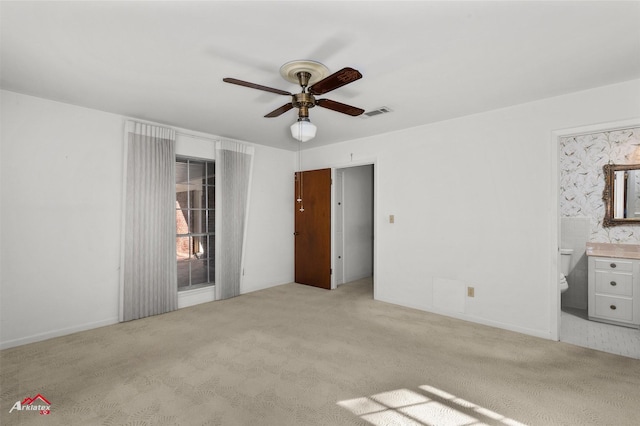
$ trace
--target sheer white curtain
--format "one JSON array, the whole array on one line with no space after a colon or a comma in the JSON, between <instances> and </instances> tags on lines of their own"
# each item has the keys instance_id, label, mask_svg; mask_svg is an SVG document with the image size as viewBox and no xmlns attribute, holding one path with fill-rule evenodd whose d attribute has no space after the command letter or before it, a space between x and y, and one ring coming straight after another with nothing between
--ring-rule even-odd
<instances>
[{"instance_id":1,"label":"sheer white curtain","mask_svg":"<svg viewBox=\"0 0 640 426\"><path fill-rule=\"evenodd\" d=\"M230 141L217 141L216 146L216 273L216 299L226 299L240 295L242 272L249 194L254 148L243 144Z\"/></svg>"},{"instance_id":2,"label":"sheer white curtain","mask_svg":"<svg viewBox=\"0 0 640 426\"><path fill-rule=\"evenodd\" d=\"M163 313L177 309L175 181L175 130L136 122L127 122L125 137L123 239L121 268L120 321L127 321Z\"/></svg>"}]
</instances>

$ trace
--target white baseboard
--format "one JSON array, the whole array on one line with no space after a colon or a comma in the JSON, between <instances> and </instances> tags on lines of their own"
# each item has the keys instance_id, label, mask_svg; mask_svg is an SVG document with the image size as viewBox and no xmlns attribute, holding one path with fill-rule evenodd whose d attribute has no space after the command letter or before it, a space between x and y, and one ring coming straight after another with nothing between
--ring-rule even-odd
<instances>
[{"instance_id":1,"label":"white baseboard","mask_svg":"<svg viewBox=\"0 0 640 426\"><path fill-rule=\"evenodd\" d=\"M550 340L554 340L550 330L539 330L522 327L474 316L460 313L450 312L445 312L422 306L418 306L417 304L409 304L395 300L383 298L377 298L376 300L397 305L435 314L458 319L470 322L493 327L545 339Z\"/></svg>"},{"instance_id":2,"label":"white baseboard","mask_svg":"<svg viewBox=\"0 0 640 426\"><path fill-rule=\"evenodd\" d=\"M245 285L241 285L241 289L240 293L242 294L246 294L278 286L294 282L291 280L285 282L276 284L272 283L261 284L256 286L249 287Z\"/></svg>"},{"instance_id":3,"label":"white baseboard","mask_svg":"<svg viewBox=\"0 0 640 426\"><path fill-rule=\"evenodd\" d=\"M0 350L46 340L53 338L75 333L101 327L116 324L119 322L117 317L111 318L99 321L61 329L50 331L16 339L0 342Z\"/></svg>"},{"instance_id":4,"label":"white baseboard","mask_svg":"<svg viewBox=\"0 0 640 426\"><path fill-rule=\"evenodd\" d=\"M6 341L0 342L0 350L20 346L31 343L47 340L53 338L71 334L92 329L119 323L118 318L114 317L104 320L45 332ZM214 286L188 291L178 293L178 309L182 308L208 302L215 300Z\"/></svg>"}]
</instances>

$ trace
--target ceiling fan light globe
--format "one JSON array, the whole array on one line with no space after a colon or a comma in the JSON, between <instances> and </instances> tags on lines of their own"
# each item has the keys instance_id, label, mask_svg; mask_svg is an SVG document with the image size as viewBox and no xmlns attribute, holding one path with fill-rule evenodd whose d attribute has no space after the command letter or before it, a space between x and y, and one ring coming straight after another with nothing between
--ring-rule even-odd
<instances>
[{"instance_id":1,"label":"ceiling fan light globe","mask_svg":"<svg viewBox=\"0 0 640 426\"><path fill-rule=\"evenodd\" d=\"M301 142L306 142L312 139L316 136L317 128L314 124L307 120L301 120L292 124L290 128L291 132L293 138Z\"/></svg>"}]
</instances>

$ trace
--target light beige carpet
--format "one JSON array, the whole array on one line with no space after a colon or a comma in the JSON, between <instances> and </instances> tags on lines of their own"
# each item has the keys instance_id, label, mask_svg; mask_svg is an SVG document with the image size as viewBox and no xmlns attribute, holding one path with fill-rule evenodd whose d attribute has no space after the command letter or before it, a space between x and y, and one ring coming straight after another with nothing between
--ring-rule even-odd
<instances>
[{"instance_id":1,"label":"light beige carpet","mask_svg":"<svg viewBox=\"0 0 640 426\"><path fill-rule=\"evenodd\" d=\"M224 425L472 425L483 424L508 425L636 425L640 416L640 361L439 316L372 300L371 280L362 280L331 291L290 284L141 320L115 325L1 351L1 425ZM41 394L52 404L49 415L11 409L16 401Z\"/></svg>"}]
</instances>

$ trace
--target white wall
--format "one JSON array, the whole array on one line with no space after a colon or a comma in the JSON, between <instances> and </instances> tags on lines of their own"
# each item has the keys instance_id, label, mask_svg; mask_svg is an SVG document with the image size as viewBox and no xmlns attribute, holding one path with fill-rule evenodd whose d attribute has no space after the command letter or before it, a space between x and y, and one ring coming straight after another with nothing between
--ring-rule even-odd
<instances>
[{"instance_id":1,"label":"white wall","mask_svg":"<svg viewBox=\"0 0 640 426\"><path fill-rule=\"evenodd\" d=\"M640 115L640 80L628 82L382 135L303 151L305 169L348 166L352 162L375 161L376 211L375 298L381 300L548 338L554 337L555 329L553 310L557 311L557 296L553 296L557 278L558 184L557 146L551 139L554 130L632 118ZM475 298L466 297L466 286L475 286ZM389 214L395 214L395 225L388 222Z\"/></svg>"},{"instance_id":2,"label":"white wall","mask_svg":"<svg viewBox=\"0 0 640 426\"><path fill-rule=\"evenodd\" d=\"M250 206L246 244L244 273L241 286L241 294L285 283L294 282L294 196L293 192L294 186L295 154L291 152L255 145L255 150L252 181Z\"/></svg>"},{"instance_id":3,"label":"white wall","mask_svg":"<svg viewBox=\"0 0 640 426\"><path fill-rule=\"evenodd\" d=\"M117 322L118 300L123 143L124 121L119 116L2 91L1 173L2 177L1 235L0 344L5 347Z\"/></svg>"},{"instance_id":4,"label":"white wall","mask_svg":"<svg viewBox=\"0 0 640 426\"><path fill-rule=\"evenodd\" d=\"M124 117L10 92L2 91L1 170L0 247L0 347L8 347L117 322L118 306ZM247 240L246 271L242 292L293 281L293 245L292 241L293 201L290 196L294 167L295 155L288 151L256 147ZM210 153L206 140L199 148Z\"/></svg>"}]
</instances>

